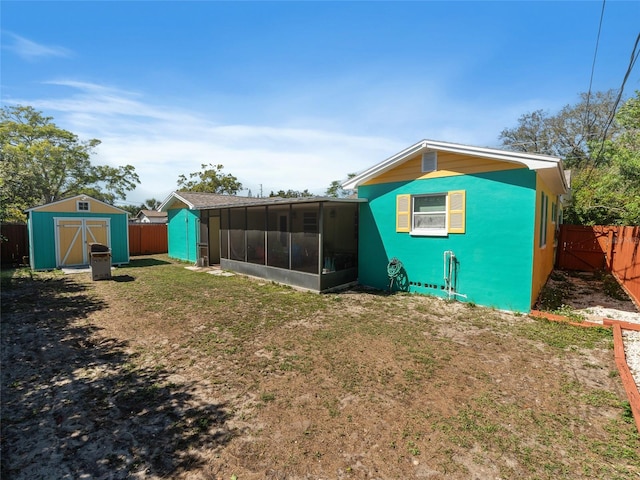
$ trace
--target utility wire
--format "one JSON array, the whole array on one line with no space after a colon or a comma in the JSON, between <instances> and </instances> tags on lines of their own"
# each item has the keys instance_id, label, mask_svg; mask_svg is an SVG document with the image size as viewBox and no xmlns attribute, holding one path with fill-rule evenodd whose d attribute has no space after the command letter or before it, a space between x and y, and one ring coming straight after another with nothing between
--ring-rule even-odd
<instances>
[{"instance_id":1,"label":"utility wire","mask_svg":"<svg viewBox=\"0 0 640 480\"><path fill-rule=\"evenodd\" d=\"M640 51L638 48L640 44L640 32L636 38L634 46L632 50L629 63L615 101L604 128L598 152L594 158L594 163L598 164L599 157L602 153L606 139L608 131L614 120L618 106L622 98L626 83L640 55Z\"/></svg>"},{"instance_id":2,"label":"utility wire","mask_svg":"<svg viewBox=\"0 0 640 480\"><path fill-rule=\"evenodd\" d=\"M589 119L589 106L595 69L596 62L599 45L599 43L604 15L606 0L603 0L599 23L597 36L591 71L589 84L586 101L585 116L585 124L587 124Z\"/></svg>"}]
</instances>

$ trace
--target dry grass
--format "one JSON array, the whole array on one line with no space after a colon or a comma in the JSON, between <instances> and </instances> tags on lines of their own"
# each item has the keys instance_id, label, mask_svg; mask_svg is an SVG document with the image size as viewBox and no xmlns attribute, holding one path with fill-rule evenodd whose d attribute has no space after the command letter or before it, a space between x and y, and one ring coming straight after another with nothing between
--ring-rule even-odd
<instances>
[{"instance_id":1,"label":"dry grass","mask_svg":"<svg viewBox=\"0 0 640 480\"><path fill-rule=\"evenodd\" d=\"M581 329L427 297L362 291L317 295L239 276L221 277L190 271L163 256L135 259L129 267L118 269L113 281L91 282L87 274L71 277L37 273L32 280L24 271L3 272L3 433L3 473L18 478L51 478L106 475L116 478L286 478L628 478L640 475L640 445L613 362L610 331L602 329ZM48 447L41 456L24 452L35 444Z\"/></svg>"}]
</instances>

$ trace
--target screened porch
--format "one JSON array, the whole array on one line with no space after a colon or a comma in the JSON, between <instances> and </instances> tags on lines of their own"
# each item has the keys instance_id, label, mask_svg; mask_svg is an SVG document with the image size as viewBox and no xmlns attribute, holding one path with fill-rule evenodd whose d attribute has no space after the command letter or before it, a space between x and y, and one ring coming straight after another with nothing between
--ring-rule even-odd
<instances>
[{"instance_id":1,"label":"screened porch","mask_svg":"<svg viewBox=\"0 0 640 480\"><path fill-rule=\"evenodd\" d=\"M201 239L208 238L209 259L218 259L222 268L316 291L323 291L357 282L358 248L358 199L334 199L313 197L299 199L264 199L264 203L255 201L246 205L225 207L201 211L201 225L209 230L201 233Z\"/></svg>"}]
</instances>

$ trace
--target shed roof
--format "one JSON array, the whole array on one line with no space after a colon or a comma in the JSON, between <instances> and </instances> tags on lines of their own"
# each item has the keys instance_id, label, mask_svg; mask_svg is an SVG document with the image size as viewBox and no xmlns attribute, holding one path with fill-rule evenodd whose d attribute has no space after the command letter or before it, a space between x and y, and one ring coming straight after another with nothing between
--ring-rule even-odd
<instances>
[{"instance_id":1,"label":"shed roof","mask_svg":"<svg viewBox=\"0 0 640 480\"><path fill-rule=\"evenodd\" d=\"M353 189L366 182L394 168L417 155L427 151L439 151L455 153L518 164L538 172L547 184L555 190L557 194L567 193L567 185L561 159L557 157L525 152L519 152L490 148L451 143L425 139L365 170L342 184L343 189Z\"/></svg>"},{"instance_id":2,"label":"shed roof","mask_svg":"<svg viewBox=\"0 0 640 480\"><path fill-rule=\"evenodd\" d=\"M26 213L30 212L60 204L73 200L86 201L90 200L115 210L119 213L128 214L128 212L124 210L96 199L87 195L81 194L79 195L73 196L52 202L36 206L30 208L25 210Z\"/></svg>"}]
</instances>

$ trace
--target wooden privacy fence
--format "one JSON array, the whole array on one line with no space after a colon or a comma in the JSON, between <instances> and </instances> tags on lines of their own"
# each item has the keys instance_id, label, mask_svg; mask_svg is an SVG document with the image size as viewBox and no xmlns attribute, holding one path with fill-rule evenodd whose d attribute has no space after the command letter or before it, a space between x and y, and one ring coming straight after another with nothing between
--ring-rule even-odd
<instances>
[{"instance_id":1,"label":"wooden privacy fence","mask_svg":"<svg viewBox=\"0 0 640 480\"><path fill-rule=\"evenodd\" d=\"M167 224L129 224L129 251L132 256L139 255L168 253ZM27 228L26 224L2 224L0 227L0 242L1 264L5 266L13 266L23 264L25 259L29 254L29 246Z\"/></svg>"},{"instance_id":2,"label":"wooden privacy fence","mask_svg":"<svg viewBox=\"0 0 640 480\"><path fill-rule=\"evenodd\" d=\"M167 224L129 224L129 252L131 256L140 255L168 253L168 247Z\"/></svg>"},{"instance_id":3,"label":"wooden privacy fence","mask_svg":"<svg viewBox=\"0 0 640 480\"><path fill-rule=\"evenodd\" d=\"M561 269L587 271L606 270L610 271L633 298L638 306L640 303L640 226L590 226L560 225L560 231L556 266Z\"/></svg>"},{"instance_id":4,"label":"wooden privacy fence","mask_svg":"<svg viewBox=\"0 0 640 480\"><path fill-rule=\"evenodd\" d=\"M27 227L25 224L2 224L0 227L0 243L1 265L18 265L23 263L23 259L29 255L29 251Z\"/></svg>"}]
</instances>

